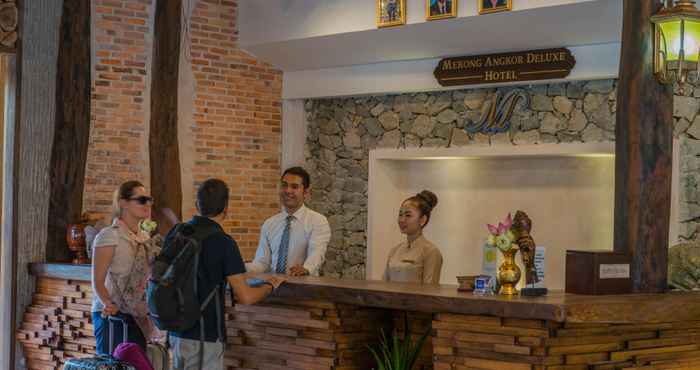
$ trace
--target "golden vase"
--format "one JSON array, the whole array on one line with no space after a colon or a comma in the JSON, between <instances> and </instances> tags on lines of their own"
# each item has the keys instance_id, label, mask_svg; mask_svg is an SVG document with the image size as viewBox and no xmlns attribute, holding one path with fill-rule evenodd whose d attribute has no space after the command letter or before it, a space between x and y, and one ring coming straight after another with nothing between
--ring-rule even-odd
<instances>
[{"instance_id":1,"label":"golden vase","mask_svg":"<svg viewBox=\"0 0 700 370\"><path fill-rule=\"evenodd\" d=\"M516 287L521 277L521 271L515 262L515 256L518 250L517 248L512 248L507 251L502 251L504 258L504 260L498 268L498 281L501 287L500 290L500 294L505 295L514 295L518 294Z\"/></svg>"}]
</instances>

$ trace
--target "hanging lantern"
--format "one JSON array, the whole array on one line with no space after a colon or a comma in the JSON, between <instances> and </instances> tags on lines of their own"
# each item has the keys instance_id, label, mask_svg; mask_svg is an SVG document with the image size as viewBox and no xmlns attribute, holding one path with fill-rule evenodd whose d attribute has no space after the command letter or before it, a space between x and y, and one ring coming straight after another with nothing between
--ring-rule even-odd
<instances>
[{"instance_id":1,"label":"hanging lantern","mask_svg":"<svg viewBox=\"0 0 700 370\"><path fill-rule=\"evenodd\" d=\"M666 5L656 14L651 17L651 21L654 25L654 71L657 77L662 83L685 82L689 71L698 71L698 63L700 52L700 12L695 6L695 1L689 0L677 0L674 6L672 0L668 0Z\"/></svg>"}]
</instances>

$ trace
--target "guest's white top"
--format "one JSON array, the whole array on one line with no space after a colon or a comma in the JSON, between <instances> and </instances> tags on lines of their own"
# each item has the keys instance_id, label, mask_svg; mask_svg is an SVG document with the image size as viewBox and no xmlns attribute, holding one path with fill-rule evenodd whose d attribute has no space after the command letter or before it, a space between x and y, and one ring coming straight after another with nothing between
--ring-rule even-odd
<instances>
[{"instance_id":1,"label":"guest's white top","mask_svg":"<svg viewBox=\"0 0 700 370\"><path fill-rule=\"evenodd\" d=\"M290 236L287 263L287 270L293 266L301 264L311 275L318 276L320 268L324 261L326 249L331 237L331 231L326 217L302 205L294 214L290 226ZM282 236L286 225L286 220L289 215L285 209L283 211L267 219L262 226L259 244L254 260L246 265L246 270L254 273L274 272L274 268L277 264Z\"/></svg>"}]
</instances>

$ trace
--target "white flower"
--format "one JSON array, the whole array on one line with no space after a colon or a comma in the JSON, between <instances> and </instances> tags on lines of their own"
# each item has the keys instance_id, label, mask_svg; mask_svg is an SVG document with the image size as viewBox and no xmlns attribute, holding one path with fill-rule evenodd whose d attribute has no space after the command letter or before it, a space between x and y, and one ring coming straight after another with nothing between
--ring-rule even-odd
<instances>
[{"instance_id":1,"label":"white flower","mask_svg":"<svg viewBox=\"0 0 700 370\"><path fill-rule=\"evenodd\" d=\"M150 219L143 219L139 224L139 228L143 231L149 234L151 234L157 227L157 222L154 221Z\"/></svg>"}]
</instances>

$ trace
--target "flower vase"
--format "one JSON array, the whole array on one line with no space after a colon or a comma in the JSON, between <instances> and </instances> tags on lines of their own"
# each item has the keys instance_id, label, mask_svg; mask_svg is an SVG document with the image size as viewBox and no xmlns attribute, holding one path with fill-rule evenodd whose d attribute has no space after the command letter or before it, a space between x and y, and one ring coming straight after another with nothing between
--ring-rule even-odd
<instances>
[{"instance_id":1,"label":"flower vase","mask_svg":"<svg viewBox=\"0 0 700 370\"><path fill-rule=\"evenodd\" d=\"M515 262L515 256L518 250L517 248L511 248L506 251L502 251L504 258L504 260L498 268L498 281L501 287L500 290L500 294L505 295L517 295L518 293L516 286L520 280L521 276L521 271Z\"/></svg>"}]
</instances>

